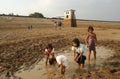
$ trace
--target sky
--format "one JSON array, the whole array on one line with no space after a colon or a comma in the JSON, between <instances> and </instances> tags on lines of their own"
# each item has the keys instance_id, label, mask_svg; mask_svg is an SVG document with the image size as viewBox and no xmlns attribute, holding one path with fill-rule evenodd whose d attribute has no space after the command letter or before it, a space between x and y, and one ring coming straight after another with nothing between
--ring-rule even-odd
<instances>
[{"instance_id":1,"label":"sky","mask_svg":"<svg viewBox=\"0 0 120 79\"><path fill-rule=\"evenodd\" d=\"M116 21L120 21L120 0L0 0L0 14L7 14L12 13L20 15L29 15L31 13L37 12L41 13L46 17L53 17L64 16L64 11L72 9L76 10L75 15L76 13L76 18L78 19L95 20L99 20Z\"/></svg>"}]
</instances>

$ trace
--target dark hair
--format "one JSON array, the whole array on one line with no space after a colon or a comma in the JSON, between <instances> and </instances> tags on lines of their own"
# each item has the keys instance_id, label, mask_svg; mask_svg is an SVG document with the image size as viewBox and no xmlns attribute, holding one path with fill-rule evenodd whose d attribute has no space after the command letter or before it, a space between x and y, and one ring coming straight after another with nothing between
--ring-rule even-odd
<instances>
[{"instance_id":1,"label":"dark hair","mask_svg":"<svg viewBox=\"0 0 120 79\"><path fill-rule=\"evenodd\" d=\"M77 44L77 48L78 46L79 48L80 42L78 38L74 38L73 41L73 42Z\"/></svg>"},{"instance_id":2,"label":"dark hair","mask_svg":"<svg viewBox=\"0 0 120 79\"><path fill-rule=\"evenodd\" d=\"M52 44L48 44L46 48L49 49L49 48L52 49L53 49L53 48Z\"/></svg>"},{"instance_id":3,"label":"dark hair","mask_svg":"<svg viewBox=\"0 0 120 79\"><path fill-rule=\"evenodd\" d=\"M56 60L55 58L50 58L49 60L49 64L52 65L53 65Z\"/></svg>"},{"instance_id":4,"label":"dark hair","mask_svg":"<svg viewBox=\"0 0 120 79\"><path fill-rule=\"evenodd\" d=\"M94 31L94 28L91 26L88 27L88 33L89 31L90 30Z\"/></svg>"}]
</instances>

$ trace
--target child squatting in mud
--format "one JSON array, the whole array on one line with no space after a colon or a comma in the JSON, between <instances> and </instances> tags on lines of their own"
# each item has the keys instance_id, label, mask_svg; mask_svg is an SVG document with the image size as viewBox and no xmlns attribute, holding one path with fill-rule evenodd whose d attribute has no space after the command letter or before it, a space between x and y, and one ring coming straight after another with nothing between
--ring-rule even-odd
<instances>
[{"instance_id":1,"label":"child squatting in mud","mask_svg":"<svg viewBox=\"0 0 120 79\"><path fill-rule=\"evenodd\" d=\"M53 48L52 44L48 44L46 48L44 53L46 56L46 63L45 61L46 67L50 58L55 58L54 48Z\"/></svg>"},{"instance_id":2,"label":"child squatting in mud","mask_svg":"<svg viewBox=\"0 0 120 79\"><path fill-rule=\"evenodd\" d=\"M73 45L72 49L74 52L74 61L78 63L78 68L83 68L84 67L85 59L86 61L86 56L83 55L84 52L85 54L86 46L82 44L80 44L80 42L78 38L74 38L72 42L72 47Z\"/></svg>"},{"instance_id":3,"label":"child squatting in mud","mask_svg":"<svg viewBox=\"0 0 120 79\"><path fill-rule=\"evenodd\" d=\"M67 57L63 55L59 55L55 57L54 49L52 45L53 44L48 44L46 48L44 53L46 56L46 62L45 63L47 66L48 60L50 65L55 65L57 63L59 68L60 68L61 75L62 74L64 74L67 66L68 65L68 61ZM51 57L50 58L50 56L51 56Z\"/></svg>"},{"instance_id":4,"label":"child squatting in mud","mask_svg":"<svg viewBox=\"0 0 120 79\"><path fill-rule=\"evenodd\" d=\"M54 58L51 58L49 61L50 65L53 65L57 63L58 64L58 68L60 68L60 70L61 74L65 74L66 68L68 65L68 60L66 56L62 55L59 55Z\"/></svg>"}]
</instances>

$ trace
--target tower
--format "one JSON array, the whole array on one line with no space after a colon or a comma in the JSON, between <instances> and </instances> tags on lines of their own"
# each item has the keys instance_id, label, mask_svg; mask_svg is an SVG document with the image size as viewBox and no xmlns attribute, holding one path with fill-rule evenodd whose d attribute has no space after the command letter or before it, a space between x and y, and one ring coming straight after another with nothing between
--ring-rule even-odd
<instances>
[{"instance_id":1,"label":"tower","mask_svg":"<svg viewBox=\"0 0 120 79\"><path fill-rule=\"evenodd\" d=\"M73 9L65 11L64 10L64 15L63 26L68 27L76 27L78 25L76 23L75 10L71 10Z\"/></svg>"}]
</instances>

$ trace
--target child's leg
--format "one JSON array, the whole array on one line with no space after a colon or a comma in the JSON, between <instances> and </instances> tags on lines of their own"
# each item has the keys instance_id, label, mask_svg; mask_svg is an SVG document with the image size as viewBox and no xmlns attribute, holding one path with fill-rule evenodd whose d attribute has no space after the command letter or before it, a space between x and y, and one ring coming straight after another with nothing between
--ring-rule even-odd
<instances>
[{"instance_id":1,"label":"child's leg","mask_svg":"<svg viewBox=\"0 0 120 79\"><path fill-rule=\"evenodd\" d=\"M84 65L85 64L81 64L81 69L83 69Z\"/></svg>"},{"instance_id":2,"label":"child's leg","mask_svg":"<svg viewBox=\"0 0 120 79\"><path fill-rule=\"evenodd\" d=\"M84 67L84 64L78 64L78 68L81 69L85 68Z\"/></svg>"},{"instance_id":3,"label":"child's leg","mask_svg":"<svg viewBox=\"0 0 120 79\"><path fill-rule=\"evenodd\" d=\"M90 59L91 51L89 48L88 53L88 65L90 63Z\"/></svg>"},{"instance_id":4,"label":"child's leg","mask_svg":"<svg viewBox=\"0 0 120 79\"><path fill-rule=\"evenodd\" d=\"M94 59L96 62L96 50L92 51L94 52Z\"/></svg>"},{"instance_id":5,"label":"child's leg","mask_svg":"<svg viewBox=\"0 0 120 79\"><path fill-rule=\"evenodd\" d=\"M78 69L82 68L81 67L81 64L78 64Z\"/></svg>"}]
</instances>

